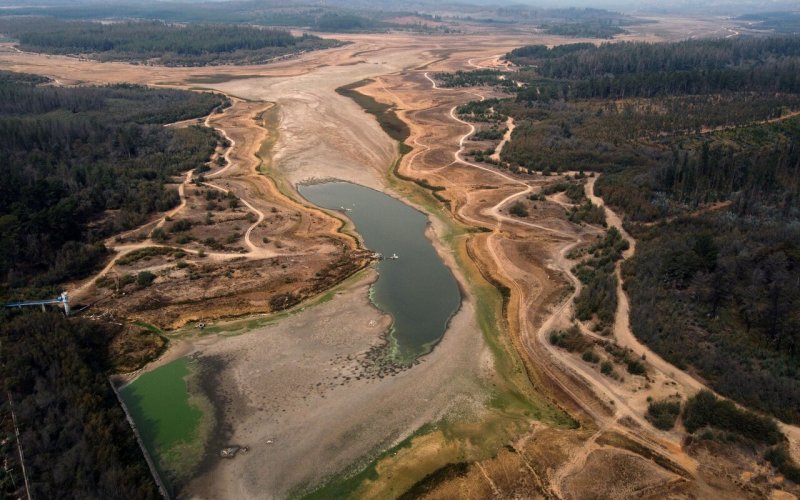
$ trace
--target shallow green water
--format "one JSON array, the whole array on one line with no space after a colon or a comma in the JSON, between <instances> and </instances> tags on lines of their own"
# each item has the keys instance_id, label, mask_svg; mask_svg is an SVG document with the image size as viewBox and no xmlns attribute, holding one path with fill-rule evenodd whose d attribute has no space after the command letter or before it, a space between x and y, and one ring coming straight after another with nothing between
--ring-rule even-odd
<instances>
[{"instance_id":1,"label":"shallow green water","mask_svg":"<svg viewBox=\"0 0 800 500\"><path fill-rule=\"evenodd\" d=\"M392 336L397 346L397 355L406 360L427 352L442 338L450 319L460 307L461 295L456 280L434 249L430 240L424 235L429 221L424 214L394 198L369 188L345 182L331 182L298 187L299 191L306 199L320 207L336 210L343 207L351 210L344 214L351 219L370 250L381 253L386 257L397 254L398 260L385 259L378 264L379 278L372 288L372 298L377 307L391 315L394 319Z\"/></svg>"},{"instance_id":2,"label":"shallow green water","mask_svg":"<svg viewBox=\"0 0 800 500\"><path fill-rule=\"evenodd\" d=\"M189 404L189 395L184 378L189 374L188 359L181 358L140 376L132 383L124 387L120 393L138 428L147 448L152 452L162 457L171 448L179 444L190 443L196 436L197 427L203 415L199 409Z\"/></svg>"}]
</instances>

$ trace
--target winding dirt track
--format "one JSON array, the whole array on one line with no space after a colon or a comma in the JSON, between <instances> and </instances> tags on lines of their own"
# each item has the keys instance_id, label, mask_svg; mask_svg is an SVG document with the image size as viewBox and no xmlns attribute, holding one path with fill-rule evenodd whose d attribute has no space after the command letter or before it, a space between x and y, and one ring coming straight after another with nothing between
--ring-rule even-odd
<instances>
[{"instance_id":1,"label":"winding dirt track","mask_svg":"<svg viewBox=\"0 0 800 500\"><path fill-rule=\"evenodd\" d=\"M639 409L630 406L626 394L620 394L612 381L573 356L554 346L548 340L548 334L558 325L571 322L573 300L580 291L581 281L571 272L572 264L564 256L581 241L570 233L502 214L501 209L514 200L535 191L530 184L496 169L471 162L463 158L465 141L475 132L475 126L457 117L454 106L450 111L450 117L455 121L470 128L459 140L459 147L454 153L455 160L462 164L491 174L523 189L508 195L483 213L490 216L496 221L488 242L488 249L497 266L506 276L514 289L513 295L523 301L519 323L522 338L529 355L537 360L539 349L544 348L560 370L581 378L594 391L599 400L612 402L614 410L610 418L606 408L599 410L595 402L586 402L566 384L561 384L561 390L572 396L599 425L599 430L587 443L579 457L573 459L575 467L582 463L593 449L592 444L599 434L612 428L627 437L648 447L657 445L661 453L672 455L673 460L693 472L697 467L696 462L679 450L682 437L655 431L656 439L642 437L625 426L616 425L619 420L626 417L645 429L651 427ZM536 332L530 332L530 322L525 311L532 310L533 302L539 298L526 292L515 277L524 274L522 269L513 270L513 263L508 259L499 257L498 243L503 238L502 229L503 223L519 225L540 231L546 231L572 241L567 243L560 251L557 265L573 284L575 290L568 298L562 301ZM628 302L620 282L618 292L620 296L615 332L620 329L618 341L626 347L631 339L635 340L630 329L628 319ZM595 176L589 182L586 189L593 202L605 207L610 225L619 228L632 245L623 257L630 258L635 250L635 243L621 226L621 220L594 195ZM572 467L562 470L553 485L557 485L573 471ZM458 217L476 225L481 225L481 221L471 218L461 210ZM662 371L670 366L662 360L656 368ZM694 383L690 388L697 389L703 386L693 379ZM425 77L433 83L433 88L438 89L426 72ZM551 371L554 380L560 379ZM486 98L479 94L481 100Z\"/></svg>"},{"instance_id":2,"label":"winding dirt track","mask_svg":"<svg viewBox=\"0 0 800 500\"><path fill-rule=\"evenodd\" d=\"M637 356L646 358L649 365L660 371L685 388L689 392L696 392L702 390L716 392L688 373L674 366L637 339L630 325L630 304L627 294L624 290L624 283L621 271L622 260L616 266L618 306L615 316L614 327L614 336L619 344L632 350ZM629 259L634 256L636 249L636 242L624 228L620 217L605 204L604 200L595 194L594 187L598 177L589 179L586 190L587 195L594 204L603 207L609 226L617 228L629 245L629 249L623 253L623 261ZM800 427L779 422L779 426L788 439L791 454L795 461L800 461ZM717 397L725 397L718 394Z\"/></svg>"},{"instance_id":3,"label":"winding dirt track","mask_svg":"<svg viewBox=\"0 0 800 500\"><path fill-rule=\"evenodd\" d=\"M512 134L515 127L515 122L512 116L508 116L506 121L506 125L507 129L502 139L496 148L494 152L490 157L493 161L500 161L500 156L504 147L511 139Z\"/></svg>"},{"instance_id":4,"label":"winding dirt track","mask_svg":"<svg viewBox=\"0 0 800 500\"><path fill-rule=\"evenodd\" d=\"M474 125L459 118L456 113L457 106L451 106L448 113L450 120L468 129L456 139L458 147L452 154L454 162L428 168L418 162L420 158L429 156L432 148L415 135L411 139L417 150L407 161L407 169L419 176L434 175L449 185L454 183L453 168L461 165L486 174L501 182L498 188L510 191L497 201L477 212L464 202L453 202L455 216L469 224L492 229L484 243L491 265L511 289L509 315L518 315L516 322L526 353L543 373L552 381L589 416L597 427L596 431L553 476L549 482L555 494L562 497L567 493L561 488L566 480L580 471L592 453L602 447L595 442L601 434L609 432L621 435L668 459L691 476L698 478L703 465L683 450L683 433L679 430L668 432L657 430L644 417L647 404L642 393L628 384L621 384L603 375L594 367L574 355L551 345L548 339L549 332L573 323L573 300L581 290L580 280L571 272L574 262L565 257L580 241L573 232L508 216L503 207L536 190L530 182L488 166L471 162L463 157L466 142L476 129ZM524 277L529 271L520 267L505 254L508 238L507 229L513 227L532 229L539 234L546 232L562 240L552 265L573 284L573 292L561 300L537 327L527 311L534 310L539 296L529 291ZM667 362L636 339L630 327L628 298L623 288L621 261L616 265L618 305L615 315L614 335L618 344L647 359L648 369L654 385L669 387L687 397L706 387L702 382ZM622 226L622 219L594 193L596 176L586 183L586 196L595 204L604 207L609 226L617 228L629 243L629 249L623 254L623 261L632 257L636 250L636 243ZM797 456L799 429L795 426L780 425L789 439L793 456ZM426 71L422 76L434 91L457 92L452 89L441 89ZM483 101L486 96L479 91L458 89ZM595 338L601 338L581 323L581 331ZM580 388L590 389L591 397ZM488 224L484 217L489 217L493 222ZM471 59L468 64L479 68Z\"/></svg>"},{"instance_id":5,"label":"winding dirt track","mask_svg":"<svg viewBox=\"0 0 800 500\"><path fill-rule=\"evenodd\" d=\"M199 250L175 244L162 244L152 239L152 232L144 239L136 243L118 244L129 236L146 230L152 226L155 229L164 227L167 221L181 213L187 206L186 188L194 183L193 170L186 173L183 181L178 185L179 205L154 221L150 221L140 226L108 239L104 245L116 254L104 268L71 291L71 295L78 300L90 289L97 279L106 276L114 267L120 259L135 251L153 247L174 248L195 256L199 255ZM257 220L250 225L243 236L243 240L248 248L247 253L204 252L206 257L214 261L222 262L237 259L258 260L280 256L297 256L306 255L310 252L280 252L253 244L250 234L265 220L265 214L245 198L239 197L240 201L257 216ZM230 157L237 145L221 125L212 126L211 119L217 115L213 112L204 119L205 126L214 128L230 143L222 155L226 163L224 167L208 175L208 179L225 180L227 176L237 165ZM231 190L210 182L203 182L204 185L228 194ZM157 265L144 268L142 270L154 271L165 266ZM241 100L233 98L231 109L224 111L229 113ZM258 182L262 179L256 171L248 175L255 175ZM190 124L196 120L187 120L179 123ZM244 165L241 170L250 170L250 165ZM243 172L233 174L241 178Z\"/></svg>"}]
</instances>

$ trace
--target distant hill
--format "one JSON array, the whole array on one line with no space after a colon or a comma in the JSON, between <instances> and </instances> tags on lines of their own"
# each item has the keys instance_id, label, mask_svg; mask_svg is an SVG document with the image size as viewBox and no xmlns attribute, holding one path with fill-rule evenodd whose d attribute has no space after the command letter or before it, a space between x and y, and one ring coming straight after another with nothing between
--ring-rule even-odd
<instances>
[{"instance_id":1,"label":"distant hill","mask_svg":"<svg viewBox=\"0 0 800 500\"><path fill-rule=\"evenodd\" d=\"M129 61L145 63L151 62L171 66L200 66L212 64L244 64L261 63L283 56L341 45L339 41L322 39L311 35L294 36L286 30L227 25L207 25L203 24L183 26L156 21L139 22L102 23L87 21L66 21L43 17L28 17L22 18L6 17L0 19L0 32L17 40L21 50L53 54L82 55L105 61Z\"/></svg>"},{"instance_id":2,"label":"distant hill","mask_svg":"<svg viewBox=\"0 0 800 500\"><path fill-rule=\"evenodd\" d=\"M771 12L754 14L750 14L738 17L737 20L742 22L750 28L762 30L769 30L776 33L787 34L800 34L800 11L792 12Z\"/></svg>"}]
</instances>

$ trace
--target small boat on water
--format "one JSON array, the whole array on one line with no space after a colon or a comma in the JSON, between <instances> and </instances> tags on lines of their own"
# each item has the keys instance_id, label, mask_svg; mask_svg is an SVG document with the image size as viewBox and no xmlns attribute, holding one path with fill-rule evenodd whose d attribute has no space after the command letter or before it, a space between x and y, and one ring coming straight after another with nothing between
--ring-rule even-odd
<instances>
[{"instance_id":1,"label":"small boat on water","mask_svg":"<svg viewBox=\"0 0 800 500\"><path fill-rule=\"evenodd\" d=\"M399 256L395 253L394 253L388 258L391 260L395 260L399 259Z\"/></svg>"}]
</instances>

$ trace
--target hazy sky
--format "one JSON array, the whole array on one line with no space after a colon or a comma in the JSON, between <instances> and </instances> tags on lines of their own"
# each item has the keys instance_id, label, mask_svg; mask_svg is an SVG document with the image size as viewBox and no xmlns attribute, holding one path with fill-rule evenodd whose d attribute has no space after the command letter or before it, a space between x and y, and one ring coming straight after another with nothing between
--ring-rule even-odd
<instances>
[{"instance_id":1,"label":"hazy sky","mask_svg":"<svg viewBox=\"0 0 800 500\"><path fill-rule=\"evenodd\" d=\"M485 5L525 5L554 8L581 7L592 7L627 12L661 12L694 14L707 13L717 15L736 15L746 13L776 11L800 11L800 0L615 0L408 0L404 2L385 0L327 0L327 3L342 6L351 5L359 7L370 6L380 10L413 9L426 10L435 9L437 5L463 3ZM75 6L95 3L106 6L116 4L158 4L158 0L14 0L0 0L0 6L45 5ZM317 4L323 0L286 0L279 2L272 0L262 0L265 4L273 6L277 3L285 6ZM226 0L163 0L170 3L179 2L191 3Z\"/></svg>"},{"instance_id":2,"label":"hazy sky","mask_svg":"<svg viewBox=\"0 0 800 500\"><path fill-rule=\"evenodd\" d=\"M544 7L589 7L628 11L645 10L661 10L665 11L695 13L701 11L726 12L736 13L747 12L762 12L783 10L800 11L800 1L796 0L707 0L703 1L693 0L671 0L667 1L661 0L519 0L509 3L523 3L529 5L540 5Z\"/></svg>"}]
</instances>

